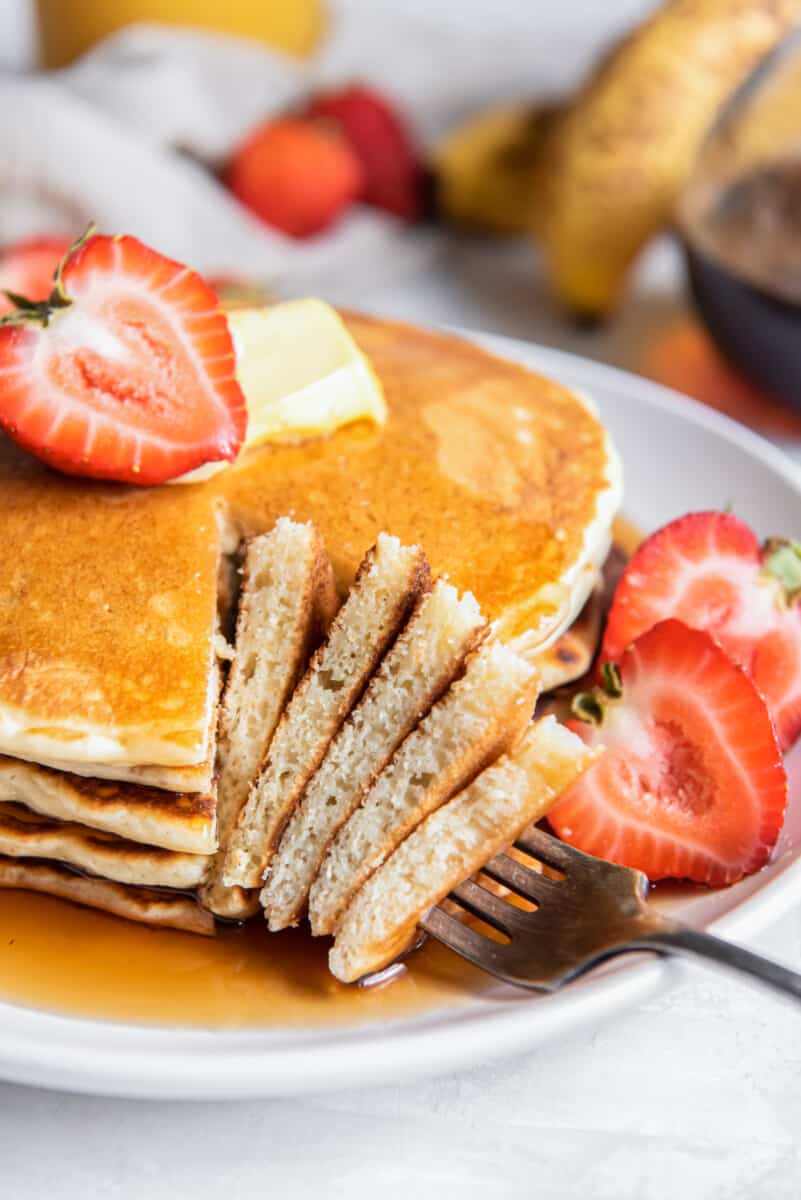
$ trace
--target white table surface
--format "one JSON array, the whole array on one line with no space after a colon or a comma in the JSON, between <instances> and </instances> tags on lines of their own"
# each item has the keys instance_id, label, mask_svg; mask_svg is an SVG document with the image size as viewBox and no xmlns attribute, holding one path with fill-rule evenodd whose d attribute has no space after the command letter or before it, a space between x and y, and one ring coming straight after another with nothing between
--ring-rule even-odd
<instances>
[{"instance_id":1,"label":"white table surface","mask_svg":"<svg viewBox=\"0 0 801 1200\"><path fill-rule=\"evenodd\" d=\"M675 967L665 994L598 1027L580 1031L543 1050L462 1075L409 1086L347 1092L303 1101L226 1104L146 1103L68 1096L0 1084L0 1195L18 1200L114 1197L120 1200L222 1200L284 1194L294 1199L347 1196L351 1200L536 1196L544 1200L695 1200L795 1200L801 1192L801 1016L790 1004L711 971ZM542 340L625 365L637 340L682 302L675 255L669 246L658 246L649 257L640 278L640 300L611 330L582 335L561 325L534 281L534 266L525 246L488 247L458 239L444 243L434 264L384 291L336 298L420 322L446 322ZM795 911L763 936L759 948L801 968L801 914ZM596 14L604 7L567 0L560 10ZM629 0L614 8L617 23L645 4ZM3 0L3 29L11 29L10 6L15 0ZM504 0L502 10L513 15L516 6Z\"/></svg>"}]
</instances>

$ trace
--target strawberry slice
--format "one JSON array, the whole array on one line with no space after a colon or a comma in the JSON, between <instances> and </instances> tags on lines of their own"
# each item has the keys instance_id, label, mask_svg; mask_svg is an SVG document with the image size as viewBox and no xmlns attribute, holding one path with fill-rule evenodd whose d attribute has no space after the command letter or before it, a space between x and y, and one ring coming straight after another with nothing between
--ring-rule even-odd
<instances>
[{"instance_id":1,"label":"strawberry slice","mask_svg":"<svg viewBox=\"0 0 801 1200\"><path fill-rule=\"evenodd\" d=\"M795 544L774 539L761 548L753 531L735 516L718 512L691 513L670 523L648 538L630 560L616 590L603 640L599 662L618 661L628 644L659 621L672 616L695 628L709 631L751 676L766 699L784 750L794 743L801 729L801 558Z\"/></svg>"},{"instance_id":2,"label":"strawberry slice","mask_svg":"<svg viewBox=\"0 0 801 1200\"><path fill-rule=\"evenodd\" d=\"M553 828L565 841L608 860L642 870L653 880L672 877L713 885L729 884L764 865L781 829L787 798L787 781L779 747L767 707L753 683L708 633L692 629L678 620L666 620L639 637L623 655L618 668L611 664L604 669L605 686L576 698L573 711L591 723L571 723L589 744L606 746L606 752L562 798L548 816Z\"/></svg>"},{"instance_id":3,"label":"strawberry slice","mask_svg":"<svg viewBox=\"0 0 801 1200\"><path fill-rule=\"evenodd\" d=\"M53 467L66 473L142 485L161 483L211 461L234 460L244 440L247 422L246 402L235 377L234 348L226 320L219 309L216 295L197 274L130 237L93 236L90 231L68 254L59 267L49 299L39 302L14 296L17 308L0 320L0 425L17 443Z\"/></svg>"},{"instance_id":4,"label":"strawberry slice","mask_svg":"<svg viewBox=\"0 0 801 1200\"><path fill-rule=\"evenodd\" d=\"M37 237L18 242L6 248L0 255L0 293L12 292L36 301L46 300L53 286L54 276L60 262L70 249L72 239L52 237ZM0 297L0 315L14 310L14 301L3 293Z\"/></svg>"}]
</instances>

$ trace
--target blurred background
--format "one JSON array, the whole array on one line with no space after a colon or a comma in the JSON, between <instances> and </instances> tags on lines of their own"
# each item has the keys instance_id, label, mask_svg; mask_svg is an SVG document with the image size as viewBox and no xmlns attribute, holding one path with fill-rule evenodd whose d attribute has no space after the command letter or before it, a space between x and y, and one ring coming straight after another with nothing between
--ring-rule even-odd
<instances>
[{"instance_id":1,"label":"blurred background","mask_svg":"<svg viewBox=\"0 0 801 1200\"><path fill-rule=\"evenodd\" d=\"M314 293L339 303L425 323L448 323L528 338L620 365L680 389L765 433L801 459L801 0L538 0L169 0L2 0L0 7L0 96L7 116L0 133L0 287L27 293L44 287L64 246L94 218L104 231L131 232L208 275L229 304Z\"/></svg>"}]
</instances>

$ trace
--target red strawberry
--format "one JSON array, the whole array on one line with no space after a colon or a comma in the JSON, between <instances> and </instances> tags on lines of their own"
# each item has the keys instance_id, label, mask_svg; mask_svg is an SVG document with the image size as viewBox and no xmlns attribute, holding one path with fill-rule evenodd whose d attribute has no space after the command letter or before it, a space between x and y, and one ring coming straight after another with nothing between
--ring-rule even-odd
<instances>
[{"instance_id":1,"label":"red strawberry","mask_svg":"<svg viewBox=\"0 0 801 1200\"><path fill-rule=\"evenodd\" d=\"M363 185L362 170L357 157L346 141L335 130L323 128L317 123L297 118L284 118L266 122L255 130L234 154L227 172L228 185L237 198L270 225L296 237L304 237L323 231L358 197Z\"/></svg>"},{"instance_id":2,"label":"red strawberry","mask_svg":"<svg viewBox=\"0 0 801 1200\"><path fill-rule=\"evenodd\" d=\"M246 403L234 375L235 361L231 335L214 293L197 274L129 237L90 236L76 244L59 269L50 298L40 303L20 301L22 306L0 320L0 425L15 441L48 464L66 473L140 484L161 483L210 461L234 460L245 438L247 419Z\"/></svg>"},{"instance_id":3,"label":"red strawberry","mask_svg":"<svg viewBox=\"0 0 801 1200\"><path fill-rule=\"evenodd\" d=\"M70 248L71 240L57 237L39 237L21 241L5 249L0 255L0 315L14 310L14 302L3 294L7 291L35 300L45 300L51 291L56 270L61 260Z\"/></svg>"},{"instance_id":4,"label":"red strawberry","mask_svg":"<svg viewBox=\"0 0 801 1200\"><path fill-rule=\"evenodd\" d=\"M604 672L608 687L576 699L575 712L601 721L601 725L576 723L577 730L591 744L603 744L607 751L561 799L548 817L560 837L585 851L643 871L653 880L672 877L714 885L729 884L765 864L780 830L786 806L787 783L779 746L764 701L749 678L708 634L667 619L640 636L622 656L618 672L613 666Z\"/></svg>"},{"instance_id":5,"label":"red strawberry","mask_svg":"<svg viewBox=\"0 0 801 1200\"><path fill-rule=\"evenodd\" d=\"M388 99L372 88L353 85L344 89L315 97L309 109L309 115L336 123L360 160L364 173L363 200L412 222L420 217L422 204L422 174L410 133L402 117Z\"/></svg>"},{"instance_id":6,"label":"red strawberry","mask_svg":"<svg viewBox=\"0 0 801 1200\"><path fill-rule=\"evenodd\" d=\"M762 550L754 533L735 516L717 512L691 513L670 523L646 540L630 561L616 590L602 645L600 662L617 661L630 642L663 618L674 617L695 628L709 631L751 676L764 696L776 724L782 748L790 747L801 731L801 607L798 602L801 585L801 558L792 543L770 541Z\"/></svg>"}]
</instances>

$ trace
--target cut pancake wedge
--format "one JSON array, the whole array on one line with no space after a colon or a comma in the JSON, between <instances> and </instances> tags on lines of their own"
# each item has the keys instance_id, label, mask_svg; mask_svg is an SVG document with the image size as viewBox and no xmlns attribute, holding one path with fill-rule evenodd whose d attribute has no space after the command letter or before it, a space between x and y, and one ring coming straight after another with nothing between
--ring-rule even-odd
<instances>
[{"instance_id":1,"label":"cut pancake wedge","mask_svg":"<svg viewBox=\"0 0 801 1200\"><path fill-rule=\"evenodd\" d=\"M314 934L333 933L354 894L421 820L447 800L486 765L513 747L530 723L538 691L538 676L534 667L498 641L484 644L469 660L463 677L456 681L398 749L386 770L376 779L362 801L331 842L309 893L309 917Z\"/></svg>"},{"instance_id":2,"label":"cut pancake wedge","mask_svg":"<svg viewBox=\"0 0 801 1200\"><path fill-rule=\"evenodd\" d=\"M241 919L258 911L257 893L224 886L221 875L228 845L251 785L263 763L280 717L316 643L325 635L336 611L337 599L333 570L320 534L311 524L300 524L281 517L271 532L252 539L246 549L236 628L236 648L221 705L217 815L219 850L212 861L200 895L203 904L220 916Z\"/></svg>"},{"instance_id":3,"label":"cut pancake wedge","mask_svg":"<svg viewBox=\"0 0 801 1200\"><path fill-rule=\"evenodd\" d=\"M44 893L119 917L156 927L169 928L212 937L215 931L213 916L199 906L192 897L128 885L90 876L81 875L60 864L51 864L35 860L0 858L0 888L16 888Z\"/></svg>"},{"instance_id":4,"label":"cut pancake wedge","mask_svg":"<svg viewBox=\"0 0 801 1200\"><path fill-rule=\"evenodd\" d=\"M511 756L504 756L481 773L469 786L426 818L367 881L346 912L329 957L331 973L344 982L352 982L387 965L412 943L420 916L447 896L451 889L478 871L493 855L511 843L525 827L542 816L560 795L597 756L574 734L549 717L532 727Z\"/></svg>"},{"instance_id":5,"label":"cut pancake wedge","mask_svg":"<svg viewBox=\"0 0 801 1200\"><path fill-rule=\"evenodd\" d=\"M57 861L93 875L127 884L188 889L196 887L202 879L208 863L207 856L182 853L146 845L87 828L76 823L39 816L20 805L0 802L0 855L17 858L32 858Z\"/></svg>"},{"instance_id":6,"label":"cut pancake wedge","mask_svg":"<svg viewBox=\"0 0 801 1200\"><path fill-rule=\"evenodd\" d=\"M395 538L382 533L366 556L348 596L333 623L326 641L316 652L305 675L296 688L274 734L267 760L243 807L223 866L224 885L247 888L258 887L282 832L306 784L322 760L331 741L350 712L390 644L394 640L420 596L430 587L430 572L425 555L418 546L405 547Z\"/></svg>"},{"instance_id":7,"label":"cut pancake wedge","mask_svg":"<svg viewBox=\"0 0 801 1200\"><path fill-rule=\"evenodd\" d=\"M367 788L385 767L397 747L453 681L488 627L472 594L460 597L453 587L440 580L422 600L370 682L363 697L332 742L321 765L308 784L285 829L260 897L271 930L276 931L297 922L304 910L308 893L328 844L359 803Z\"/></svg>"},{"instance_id":8,"label":"cut pancake wedge","mask_svg":"<svg viewBox=\"0 0 801 1200\"><path fill-rule=\"evenodd\" d=\"M192 854L209 854L215 850L215 793L176 793L133 784L85 778L13 758L0 757L0 800L17 802L39 814L80 824L149 845Z\"/></svg>"}]
</instances>

